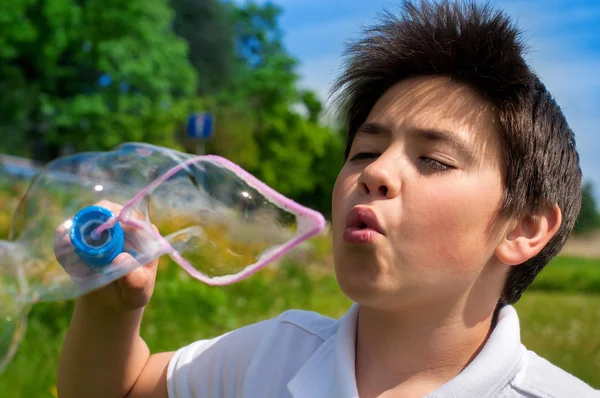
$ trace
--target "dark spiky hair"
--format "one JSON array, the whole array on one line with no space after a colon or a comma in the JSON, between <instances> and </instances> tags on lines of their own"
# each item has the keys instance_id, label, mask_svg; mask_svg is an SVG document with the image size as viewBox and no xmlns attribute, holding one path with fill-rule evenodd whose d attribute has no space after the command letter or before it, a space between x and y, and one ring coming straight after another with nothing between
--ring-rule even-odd
<instances>
[{"instance_id":1,"label":"dark spiky hair","mask_svg":"<svg viewBox=\"0 0 600 398\"><path fill-rule=\"evenodd\" d=\"M363 124L374 105L389 88L401 81L418 76L448 76L452 79L470 86L493 105L501 126L501 139L506 167L504 178L504 195L501 214L508 217L523 217L536 215L544 208L558 203L562 213L562 223L557 233L538 255L510 271L501 301L507 303L515 303L541 270L562 248L574 226L581 205L581 172L573 134L561 110L538 77L530 69L524 59L524 47L519 30L504 13L487 5L479 5L473 2L429 1L403 1L400 13L385 12L377 24L365 30L362 38L349 46L346 55L345 69L333 86L337 107L348 129L345 156L348 156L357 129Z\"/></svg>"}]
</instances>

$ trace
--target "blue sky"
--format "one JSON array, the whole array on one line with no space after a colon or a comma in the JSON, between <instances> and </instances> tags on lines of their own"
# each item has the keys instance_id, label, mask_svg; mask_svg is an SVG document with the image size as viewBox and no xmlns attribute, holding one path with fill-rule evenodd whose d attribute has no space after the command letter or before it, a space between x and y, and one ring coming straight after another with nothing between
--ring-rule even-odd
<instances>
[{"instance_id":1,"label":"blue sky","mask_svg":"<svg viewBox=\"0 0 600 398\"><path fill-rule=\"evenodd\" d=\"M491 1L517 20L524 33L530 50L527 58L531 66L540 76L566 114L569 123L575 132L585 179L594 181L596 197L600 197L600 0L536 0L514 1ZM282 7L283 13L280 22L285 34L284 42L289 52L299 60L300 64L298 71L302 77L302 85L317 91L324 98L339 69L344 43L359 33L362 24L369 24L384 7L394 10L399 1L387 0L275 0L274 3Z\"/></svg>"}]
</instances>

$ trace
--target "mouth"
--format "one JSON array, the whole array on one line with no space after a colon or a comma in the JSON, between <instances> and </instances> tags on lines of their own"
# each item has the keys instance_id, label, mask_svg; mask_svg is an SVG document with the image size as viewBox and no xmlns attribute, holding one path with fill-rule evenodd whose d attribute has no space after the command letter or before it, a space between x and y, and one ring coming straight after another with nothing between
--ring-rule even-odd
<instances>
[{"instance_id":1,"label":"mouth","mask_svg":"<svg viewBox=\"0 0 600 398\"><path fill-rule=\"evenodd\" d=\"M344 240L350 243L359 244L372 243L379 236L384 236L385 234L375 212L371 208L364 206L356 206L349 213L346 220L346 228L344 232Z\"/></svg>"}]
</instances>

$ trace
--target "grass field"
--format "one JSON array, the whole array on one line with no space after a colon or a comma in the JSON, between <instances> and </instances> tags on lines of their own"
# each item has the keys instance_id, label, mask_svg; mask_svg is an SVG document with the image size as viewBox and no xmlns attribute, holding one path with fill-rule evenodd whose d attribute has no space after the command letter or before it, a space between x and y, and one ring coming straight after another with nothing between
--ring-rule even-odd
<instances>
[{"instance_id":1,"label":"grass field","mask_svg":"<svg viewBox=\"0 0 600 398\"><path fill-rule=\"evenodd\" d=\"M290 307L313 310L335 317L341 316L350 304L338 289L334 277L327 272L309 273L296 266L288 266L279 271L266 271L236 285L220 288L212 288L190 279L177 267L168 265L161 268L157 288L144 320L142 333L153 351L173 350L198 339L210 337L276 315ZM526 294L517 306L521 318L523 342L531 349L596 387L600 388L600 322L600 294L530 291ZM72 302L36 305L31 315L26 337L16 358L5 374L0 377L0 390L8 397L55 397L55 370L60 347L69 319Z\"/></svg>"},{"instance_id":2,"label":"grass field","mask_svg":"<svg viewBox=\"0 0 600 398\"><path fill-rule=\"evenodd\" d=\"M554 293L535 292L527 292L516 306L520 315L522 340L527 347L557 365L586 381L596 388L600 388L600 332L600 295L586 294Z\"/></svg>"},{"instance_id":3,"label":"grass field","mask_svg":"<svg viewBox=\"0 0 600 398\"><path fill-rule=\"evenodd\" d=\"M569 256L559 256L546 266L542 272L538 275L531 287L536 290L547 291L555 291L579 293L600 293L600 259L596 258L585 258Z\"/></svg>"}]
</instances>

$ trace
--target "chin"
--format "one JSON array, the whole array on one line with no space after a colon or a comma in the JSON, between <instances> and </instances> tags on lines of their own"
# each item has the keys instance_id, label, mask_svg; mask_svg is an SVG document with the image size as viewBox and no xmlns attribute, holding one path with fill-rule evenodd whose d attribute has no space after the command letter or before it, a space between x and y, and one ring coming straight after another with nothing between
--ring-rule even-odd
<instances>
[{"instance_id":1,"label":"chin","mask_svg":"<svg viewBox=\"0 0 600 398\"><path fill-rule=\"evenodd\" d=\"M395 302L394 296L394 292L389 292L376 286L349 284L351 283L339 283L340 288L345 296L351 301L364 307L384 309L390 307L390 304Z\"/></svg>"},{"instance_id":2,"label":"chin","mask_svg":"<svg viewBox=\"0 0 600 398\"><path fill-rule=\"evenodd\" d=\"M361 263L355 258L341 261L335 260L335 271L337 280L341 290L350 300L363 305L372 305L383 300L383 298L393 295L389 281L382 269L372 262L368 265L364 262Z\"/></svg>"}]
</instances>

